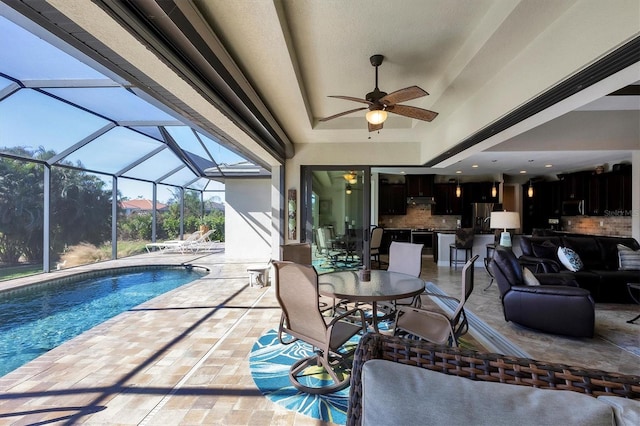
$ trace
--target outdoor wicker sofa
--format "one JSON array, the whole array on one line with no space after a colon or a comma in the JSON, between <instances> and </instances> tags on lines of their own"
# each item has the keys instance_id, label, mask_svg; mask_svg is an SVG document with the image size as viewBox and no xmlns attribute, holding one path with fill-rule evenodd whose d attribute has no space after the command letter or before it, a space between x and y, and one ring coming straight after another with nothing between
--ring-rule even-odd
<instances>
[{"instance_id":1,"label":"outdoor wicker sofa","mask_svg":"<svg viewBox=\"0 0 640 426\"><path fill-rule=\"evenodd\" d=\"M546 416L559 414L547 412L547 403L537 397L541 394L551 400L567 398L578 401L578 406L573 402L560 406L560 416L556 417L557 424L590 424L582 420L577 421L567 412L571 409L579 415L601 405L601 400L605 404L606 416L611 424L634 424L640 417L640 376L626 375L508 356L437 345L425 342L372 333L368 333L361 340L355 354L352 372L347 424L352 426L370 423L400 425L418 422L426 424L443 422L432 419L431 412L441 417L462 412L474 419L473 424L538 424ZM376 400L363 393L371 391L371 376L363 377L363 368L369 376L371 368L365 368L365 363L373 360L369 365L398 368L414 372L404 376L389 374L386 380L377 382L383 389ZM468 388L449 402L437 402L437 392L454 390L461 383L465 386L488 386L501 389L497 392L470 392ZM427 373L441 381L439 385L433 381L411 378ZM492 413L494 401L504 397L507 401L496 401L507 409ZM534 411L530 416L522 416L522 409L533 402ZM395 385L405 386L405 390L394 389ZM541 389L571 391L559 393ZM413 421L397 417L412 416ZM479 413L469 412L481 406ZM373 411L375 420L371 421L371 414L367 410ZM508 387L501 384L519 385Z\"/></svg>"}]
</instances>

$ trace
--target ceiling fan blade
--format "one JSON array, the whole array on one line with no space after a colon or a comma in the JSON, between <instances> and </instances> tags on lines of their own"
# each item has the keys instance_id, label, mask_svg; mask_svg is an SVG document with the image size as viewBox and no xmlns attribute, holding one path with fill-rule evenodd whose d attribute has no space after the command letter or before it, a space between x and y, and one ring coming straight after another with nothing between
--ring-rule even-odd
<instances>
[{"instance_id":1,"label":"ceiling fan blade","mask_svg":"<svg viewBox=\"0 0 640 426\"><path fill-rule=\"evenodd\" d=\"M368 122L368 131L371 132L375 131L380 130L383 128L383 123L377 124L373 124Z\"/></svg>"},{"instance_id":2,"label":"ceiling fan blade","mask_svg":"<svg viewBox=\"0 0 640 426\"><path fill-rule=\"evenodd\" d=\"M353 101L368 104L366 105L370 105L373 103L369 101L364 99L347 96L331 95L333 96L328 96L328 97L341 99Z\"/></svg>"},{"instance_id":3,"label":"ceiling fan blade","mask_svg":"<svg viewBox=\"0 0 640 426\"><path fill-rule=\"evenodd\" d=\"M319 119L320 122L322 122L337 118L341 116L347 115L352 113L355 112L368 109L367 107L362 107L358 108L342 112L328 117Z\"/></svg>"},{"instance_id":4,"label":"ceiling fan blade","mask_svg":"<svg viewBox=\"0 0 640 426\"><path fill-rule=\"evenodd\" d=\"M432 121L439 113L432 111L416 107L409 106L403 105L393 105L386 108L387 111L393 113L404 116L425 121Z\"/></svg>"},{"instance_id":5,"label":"ceiling fan blade","mask_svg":"<svg viewBox=\"0 0 640 426\"><path fill-rule=\"evenodd\" d=\"M394 105L398 103L407 101L422 97L428 95L428 92L424 91L424 90L417 86L411 86L403 89L398 90L387 95L381 98L379 102L386 105Z\"/></svg>"}]
</instances>

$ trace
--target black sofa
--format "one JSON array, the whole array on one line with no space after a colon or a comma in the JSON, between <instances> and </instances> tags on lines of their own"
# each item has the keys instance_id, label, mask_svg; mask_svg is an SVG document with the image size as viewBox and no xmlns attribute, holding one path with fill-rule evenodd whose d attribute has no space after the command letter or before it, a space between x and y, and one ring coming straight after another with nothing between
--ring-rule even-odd
<instances>
[{"instance_id":1,"label":"black sofa","mask_svg":"<svg viewBox=\"0 0 640 426\"><path fill-rule=\"evenodd\" d=\"M505 320L510 321L527 327L545 332L576 337L593 337L595 320L595 311L594 302L588 290L579 288L574 280L562 274L554 273L543 273L536 275L539 285L527 285L523 275L523 269L516 255L508 248L497 246L491 265L500 292Z\"/></svg>"},{"instance_id":2,"label":"black sofa","mask_svg":"<svg viewBox=\"0 0 640 426\"><path fill-rule=\"evenodd\" d=\"M635 303L629 294L626 284L631 282L640 283L640 270L620 270L617 245L622 244L634 250L640 249L640 245L634 238L624 237L600 236L557 233L553 235L537 236L524 236L519 240L522 253L519 259L521 264L536 273L557 273L570 276L577 282L580 287L589 290L595 302L620 303ZM584 266L581 270L574 272L569 270L558 260L557 253L558 247L568 247L577 253Z\"/></svg>"}]
</instances>

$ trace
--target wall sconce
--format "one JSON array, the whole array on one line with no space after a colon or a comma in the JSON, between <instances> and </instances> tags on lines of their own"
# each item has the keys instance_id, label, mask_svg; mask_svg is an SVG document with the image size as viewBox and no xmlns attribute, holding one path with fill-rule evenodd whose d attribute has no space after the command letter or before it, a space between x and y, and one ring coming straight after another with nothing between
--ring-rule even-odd
<instances>
[{"instance_id":1,"label":"wall sconce","mask_svg":"<svg viewBox=\"0 0 640 426\"><path fill-rule=\"evenodd\" d=\"M493 198L497 197L497 187L495 181L494 184L491 190L491 197Z\"/></svg>"},{"instance_id":2,"label":"wall sconce","mask_svg":"<svg viewBox=\"0 0 640 426\"><path fill-rule=\"evenodd\" d=\"M461 188L458 180L457 186L455 192L457 198L460 198L461 196Z\"/></svg>"},{"instance_id":3,"label":"wall sconce","mask_svg":"<svg viewBox=\"0 0 640 426\"><path fill-rule=\"evenodd\" d=\"M534 194L534 190L533 189L531 179L530 181L527 193L529 198L532 198Z\"/></svg>"},{"instance_id":4,"label":"wall sconce","mask_svg":"<svg viewBox=\"0 0 640 426\"><path fill-rule=\"evenodd\" d=\"M346 194L349 195L352 193L352 188L350 184L347 184L346 189Z\"/></svg>"}]
</instances>

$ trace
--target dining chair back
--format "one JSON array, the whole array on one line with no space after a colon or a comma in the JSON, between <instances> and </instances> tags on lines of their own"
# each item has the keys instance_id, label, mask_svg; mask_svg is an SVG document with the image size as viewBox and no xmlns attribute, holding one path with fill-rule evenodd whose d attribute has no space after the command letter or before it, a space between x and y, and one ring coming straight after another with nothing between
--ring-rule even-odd
<instances>
[{"instance_id":1,"label":"dining chair back","mask_svg":"<svg viewBox=\"0 0 640 426\"><path fill-rule=\"evenodd\" d=\"M380 248L384 231L384 228L376 226L372 229L371 233L370 242L370 252L371 258L375 260L378 264L378 269L381 265L380 258Z\"/></svg>"},{"instance_id":2,"label":"dining chair back","mask_svg":"<svg viewBox=\"0 0 640 426\"><path fill-rule=\"evenodd\" d=\"M389 250L389 265L387 270L391 272L397 272L407 274L416 277L420 277L422 265L422 252L423 244L417 244L413 243L392 241ZM419 306L420 298L416 297L395 300L393 304L394 308L399 305L406 305Z\"/></svg>"},{"instance_id":3,"label":"dining chair back","mask_svg":"<svg viewBox=\"0 0 640 426\"><path fill-rule=\"evenodd\" d=\"M389 250L389 265L387 270L393 272L397 272L419 277L421 273L422 261L422 252L423 244L418 244L403 242L392 241Z\"/></svg>"},{"instance_id":4,"label":"dining chair back","mask_svg":"<svg viewBox=\"0 0 640 426\"><path fill-rule=\"evenodd\" d=\"M305 265L312 265L312 253L311 244L307 243L288 243L290 244L281 245L280 248L281 260L285 261L289 261Z\"/></svg>"}]
</instances>

